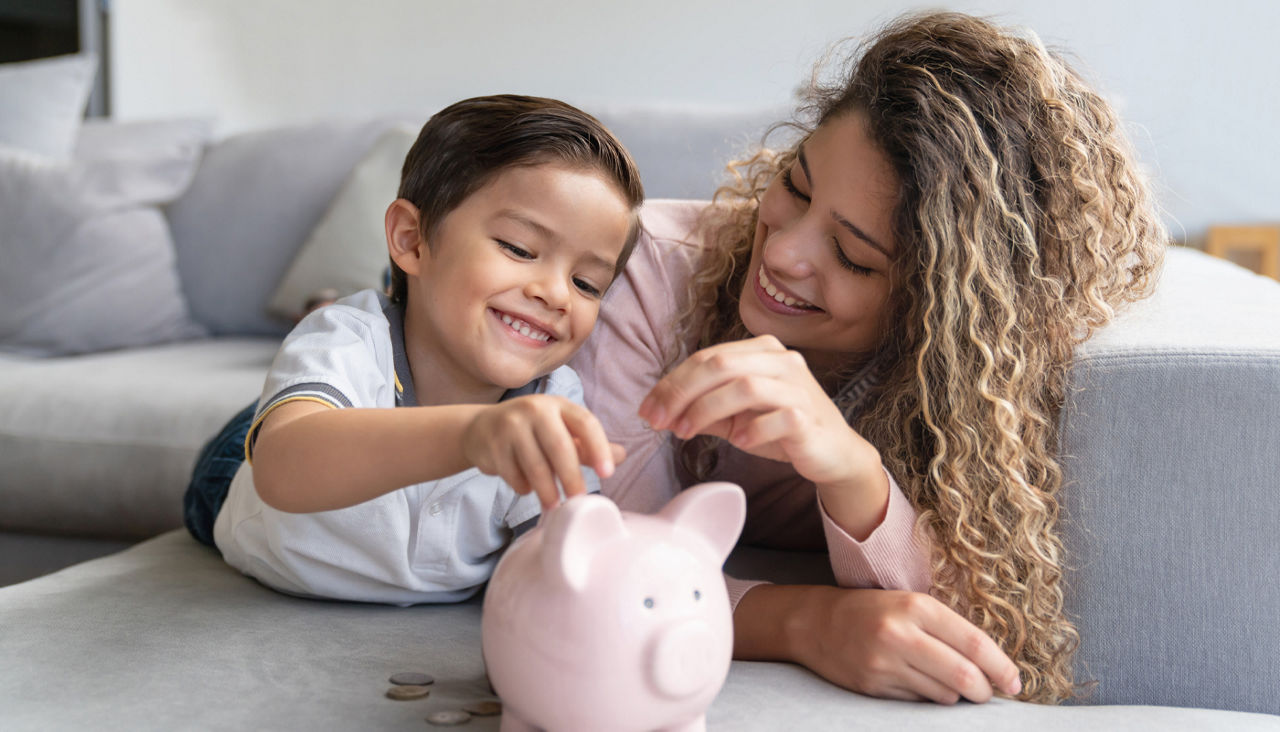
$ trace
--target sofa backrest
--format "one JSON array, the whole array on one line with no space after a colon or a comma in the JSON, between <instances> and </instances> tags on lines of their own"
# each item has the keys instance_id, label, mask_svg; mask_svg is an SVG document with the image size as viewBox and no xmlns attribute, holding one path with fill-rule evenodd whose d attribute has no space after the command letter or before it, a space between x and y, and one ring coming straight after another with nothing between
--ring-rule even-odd
<instances>
[{"instance_id":1,"label":"sofa backrest","mask_svg":"<svg viewBox=\"0 0 1280 732\"><path fill-rule=\"evenodd\" d=\"M1087 703L1192 706L1280 714L1280 635L1274 628L1280 609L1280 548L1275 540L1280 521L1280 284L1191 249L1171 249L1155 296L1130 308L1078 350L1072 374L1074 389L1063 415L1064 519L1068 553L1067 608L1081 632L1076 679L1099 682Z\"/></svg>"},{"instance_id":2,"label":"sofa backrest","mask_svg":"<svg viewBox=\"0 0 1280 732\"><path fill-rule=\"evenodd\" d=\"M189 190L166 209L175 241L178 271L194 319L219 335L284 335L291 325L266 312L273 290L351 172L381 134L396 124L418 126L426 120L383 119L359 121L337 121L239 134L209 145ZM758 143L768 125L785 117L786 111L774 108L730 109L636 106L592 110L628 147L640 168L648 198L710 198L727 161ZM370 214L381 217L381 209Z\"/></svg>"}]
</instances>

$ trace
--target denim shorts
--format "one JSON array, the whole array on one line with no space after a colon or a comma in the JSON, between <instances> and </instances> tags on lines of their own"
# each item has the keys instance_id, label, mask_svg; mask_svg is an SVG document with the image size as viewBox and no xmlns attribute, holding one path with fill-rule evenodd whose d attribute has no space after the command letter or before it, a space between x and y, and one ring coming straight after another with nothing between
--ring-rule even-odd
<instances>
[{"instance_id":1,"label":"denim shorts","mask_svg":"<svg viewBox=\"0 0 1280 732\"><path fill-rule=\"evenodd\" d=\"M244 443L257 409L256 400L231 419L202 449L194 468L190 482L184 495L184 523L193 537L202 543L216 548L213 537L214 524L218 513L226 499L234 475L244 460Z\"/></svg>"}]
</instances>

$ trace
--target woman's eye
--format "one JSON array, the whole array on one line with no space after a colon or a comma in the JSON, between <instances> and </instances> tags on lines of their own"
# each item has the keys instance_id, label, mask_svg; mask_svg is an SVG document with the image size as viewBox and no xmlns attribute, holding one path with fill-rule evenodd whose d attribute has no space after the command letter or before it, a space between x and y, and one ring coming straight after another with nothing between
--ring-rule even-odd
<instances>
[{"instance_id":1,"label":"woman's eye","mask_svg":"<svg viewBox=\"0 0 1280 732\"><path fill-rule=\"evenodd\" d=\"M502 240L495 240L500 247L515 256L522 259L533 259L534 255L528 251L518 246Z\"/></svg>"},{"instance_id":2,"label":"woman's eye","mask_svg":"<svg viewBox=\"0 0 1280 732\"><path fill-rule=\"evenodd\" d=\"M599 297L601 293L600 289L588 282L580 278L574 278L573 281L574 285L580 290L591 297Z\"/></svg>"},{"instance_id":3,"label":"woman's eye","mask_svg":"<svg viewBox=\"0 0 1280 732\"><path fill-rule=\"evenodd\" d=\"M871 274L873 270L867 267L856 264L847 258L839 244L838 240L833 237L832 244L835 256L839 265L843 268L858 274L867 275Z\"/></svg>"},{"instance_id":4,"label":"woman's eye","mask_svg":"<svg viewBox=\"0 0 1280 732\"><path fill-rule=\"evenodd\" d=\"M794 182L790 167L783 172L781 179L783 187L793 196L807 203L811 201L811 197L799 191Z\"/></svg>"}]
</instances>

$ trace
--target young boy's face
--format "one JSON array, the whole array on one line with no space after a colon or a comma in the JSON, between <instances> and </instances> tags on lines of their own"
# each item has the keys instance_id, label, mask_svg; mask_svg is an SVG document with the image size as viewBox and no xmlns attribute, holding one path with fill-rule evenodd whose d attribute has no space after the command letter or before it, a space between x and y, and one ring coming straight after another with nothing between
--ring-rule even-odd
<instances>
[{"instance_id":1,"label":"young boy's face","mask_svg":"<svg viewBox=\"0 0 1280 732\"><path fill-rule=\"evenodd\" d=\"M603 294L614 278L614 267L628 236L632 217L626 202L611 183L595 172L544 164L506 169L445 216L425 247L421 247L418 273L408 275L409 311L405 337L417 340L440 376L465 391L517 388L567 362L593 329Z\"/></svg>"}]
</instances>

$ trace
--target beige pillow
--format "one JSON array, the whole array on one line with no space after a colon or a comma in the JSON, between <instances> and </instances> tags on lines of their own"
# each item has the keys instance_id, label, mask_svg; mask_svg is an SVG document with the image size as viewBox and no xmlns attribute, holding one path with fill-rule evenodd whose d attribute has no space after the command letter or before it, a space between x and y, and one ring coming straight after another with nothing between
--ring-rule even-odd
<instances>
[{"instance_id":1,"label":"beige pillow","mask_svg":"<svg viewBox=\"0 0 1280 732\"><path fill-rule=\"evenodd\" d=\"M268 304L269 311L276 316L292 320L302 316L308 299L324 290L334 290L339 298L367 288L381 289L385 270L389 261L385 240L384 215L388 206L396 197L404 159L416 138L418 130L410 127L396 127L382 134L365 157L356 166L278 284Z\"/></svg>"}]
</instances>

